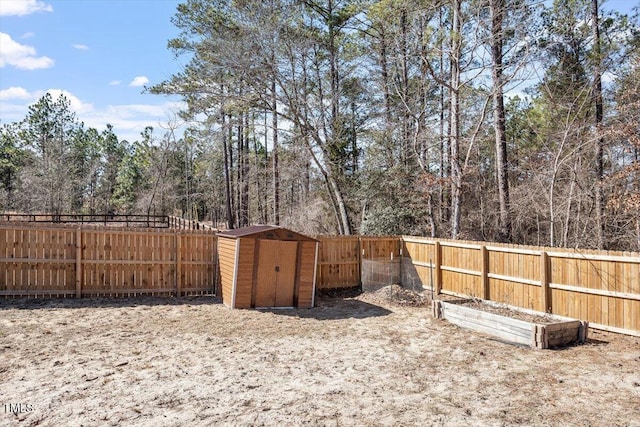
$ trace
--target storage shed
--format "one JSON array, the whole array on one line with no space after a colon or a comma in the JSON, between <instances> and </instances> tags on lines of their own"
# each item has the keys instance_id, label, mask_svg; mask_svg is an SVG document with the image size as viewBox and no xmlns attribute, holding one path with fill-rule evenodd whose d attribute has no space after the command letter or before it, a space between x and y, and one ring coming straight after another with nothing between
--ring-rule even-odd
<instances>
[{"instance_id":1,"label":"storage shed","mask_svg":"<svg viewBox=\"0 0 640 427\"><path fill-rule=\"evenodd\" d=\"M268 225L257 225L218 233L218 249L223 303L231 308L291 308L295 307L309 308L314 306L317 255L319 242L314 239L281 227Z\"/></svg>"}]
</instances>

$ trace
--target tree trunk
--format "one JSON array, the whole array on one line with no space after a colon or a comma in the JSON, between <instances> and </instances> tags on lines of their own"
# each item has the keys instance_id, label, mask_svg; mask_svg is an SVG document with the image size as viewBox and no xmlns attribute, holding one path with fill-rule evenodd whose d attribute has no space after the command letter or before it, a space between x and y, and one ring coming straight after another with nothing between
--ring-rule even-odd
<instances>
[{"instance_id":1,"label":"tree trunk","mask_svg":"<svg viewBox=\"0 0 640 427\"><path fill-rule=\"evenodd\" d=\"M387 166L392 166L393 156L393 152L391 140L392 128L392 116L391 95L389 89L388 54L387 53L387 37L383 26L381 29L380 52L381 72L384 100L384 121L384 134L383 136L384 148L387 152L387 158L390 162Z\"/></svg>"},{"instance_id":2,"label":"tree trunk","mask_svg":"<svg viewBox=\"0 0 640 427\"><path fill-rule=\"evenodd\" d=\"M280 224L280 187L279 164L278 125L277 102L276 82L274 77L272 81L271 89L272 99L272 121L273 143L272 153L273 165L273 196L274 202L273 211L274 217L273 217L275 226Z\"/></svg>"},{"instance_id":3,"label":"tree trunk","mask_svg":"<svg viewBox=\"0 0 640 427\"><path fill-rule=\"evenodd\" d=\"M461 0L452 0L452 7L451 55L450 60L450 135L449 139L451 154L450 162L451 164L451 204L452 208L451 219L451 239L457 239L460 233L462 188L462 175L459 152L460 126L459 120L460 116L459 91L460 85L461 29Z\"/></svg>"},{"instance_id":4,"label":"tree trunk","mask_svg":"<svg viewBox=\"0 0 640 427\"><path fill-rule=\"evenodd\" d=\"M510 242L512 238L509 191L506 132L505 121L505 112L503 92L503 33L502 24L506 8L504 0L491 0L490 5L492 26L492 41L491 46L493 63L492 70L494 85L493 93L495 142L496 150L496 166L499 200L499 223L498 238L500 242Z\"/></svg>"},{"instance_id":5,"label":"tree trunk","mask_svg":"<svg viewBox=\"0 0 640 427\"><path fill-rule=\"evenodd\" d=\"M244 138L243 125L243 117L241 112L239 117L237 117L236 135L237 157L236 180L237 183L235 196L236 200L236 212L238 227L241 228L245 226L244 215L245 208L243 203L244 201L243 193L244 187L244 162L245 160L243 136Z\"/></svg>"},{"instance_id":6,"label":"tree trunk","mask_svg":"<svg viewBox=\"0 0 640 427\"><path fill-rule=\"evenodd\" d=\"M577 156L573 168L571 172L571 177L569 185L569 193L568 193L566 210L561 247L568 247L569 243L569 233L572 217L572 211L575 188L577 180L578 159ZM579 208L577 211L579 212Z\"/></svg>"},{"instance_id":7,"label":"tree trunk","mask_svg":"<svg viewBox=\"0 0 640 427\"><path fill-rule=\"evenodd\" d=\"M332 135L332 137L335 141L340 135L338 126L339 110L339 94L340 78L338 70L338 63L336 41L336 30L334 24L333 0L328 0L327 15L329 42L328 51L330 67L331 112L330 120Z\"/></svg>"},{"instance_id":8,"label":"tree trunk","mask_svg":"<svg viewBox=\"0 0 640 427\"><path fill-rule=\"evenodd\" d=\"M263 148L264 152L264 162L263 185L258 186L258 198L262 200L261 203L264 206L261 218L261 222L264 224L269 224L269 205L268 198L270 189L269 188L269 175L270 171L269 166L270 164L268 146L268 131L269 126L268 124L269 110L265 109L263 114L264 124L263 122L264 134L264 144Z\"/></svg>"},{"instance_id":9,"label":"tree trunk","mask_svg":"<svg viewBox=\"0 0 640 427\"><path fill-rule=\"evenodd\" d=\"M604 228L604 209L603 182L604 168L603 153L604 139L601 135L601 128L603 117L603 104L601 74L601 53L599 25L598 0L592 0L592 28L595 62L594 71L593 94L595 108L595 131L597 135L596 141L595 158L595 173L596 177L595 188L596 222L597 249L605 249Z\"/></svg>"},{"instance_id":10,"label":"tree trunk","mask_svg":"<svg viewBox=\"0 0 640 427\"><path fill-rule=\"evenodd\" d=\"M243 136L241 140L243 145L243 149L242 154L243 158L242 163L242 176L243 178L242 183L241 198L242 198L241 202L242 210L241 208L242 222L243 226L248 226L250 221L249 212L250 212L249 201L249 173L250 169L249 156L249 131L248 112L241 113L240 119L242 124Z\"/></svg>"},{"instance_id":11,"label":"tree trunk","mask_svg":"<svg viewBox=\"0 0 640 427\"><path fill-rule=\"evenodd\" d=\"M329 44L328 49L330 67L331 95L331 107L330 126L331 132L329 144L336 144L339 139L343 137L340 122L340 111L339 107L340 91L340 80L338 56L338 48L336 44L337 31L333 21L335 21L333 0L329 0L327 8ZM333 166L331 157L323 150L325 162L329 165L327 169L328 173L328 180L336 202L341 226L341 233L345 235L351 235L351 226L342 190L339 185L336 176L341 177L345 173L340 164L337 168Z\"/></svg>"},{"instance_id":12,"label":"tree trunk","mask_svg":"<svg viewBox=\"0 0 640 427\"><path fill-rule=\"evenodd\" d=\"M437 224L435 220L435 215L433 207L433 196L431 192L429 192L428 197L427 204L430 228L430 235L433 239L437 237Z\"/></svg>"},{"instance_id":13,"label":"tree trunk","mask_svg":"<svg viewBox=\"0 0 640 427\"><path fill-rule=\"evenodd\" d=\"M263 195L265 191L263 187L263 183L266 182L268 163L265 163L264 167L262 167L261 162L260 150L258 144L258 138L256 132L257 126L256 122L257 112L251 112L251 128L253 131L252 142L253 140L253 160L251 163L254 170L254 178L253 183L255 188L256 196L255 198L257 211L257 218L259 223L263 224L267 224L266 215L267 204L263 202ZM266 146L264 148L266 152Z\"/></svg>"},{"instance_id":14,"label":"tree trunk","mask_svg":"<svg viewBox=\"0 0 640 427\"><path fill-rule=\"evenodd\" d=\"M404 105L402 108L403 112L402 117L402 140L400 158L401 164L403 165L405 172L409 172L409 163L411 155L410 148L411 147L410 140L411 131L410 128L410 114L407 107L410 103L409 98L410 94L409 89L408 52L407 43L407 12L404 7L401 12L400 24L401 26L401 73L402 77L401 84L401 91Z\"/></svg>"},{"instance_id":15,"label":"tree trunk","mask_svg":"<svg viewBox=\"0 0 640 427\"><path fill-rule=\"evenodd\" d=\"M447 137L445 134L445 113L447 108L446 103L446 86L440 83L439 98L439 173L440 181L439 186L439 219L440 223L444 223L449 220L447 206L445 187L443 184L446 176L448 176L447 168L448 160L448 150ZM439 66L439 71L444 79L444 36L440 41ZM439 12L439 22L440 26L444 26L444 12L442 7Z\"/></svg>"},{"instance_id":16,"label":"tree trunk","mask_svg":"<svg viewBox=\"0 0 640 427\"><path fill-rule=\"evenodd\" d=\"M232 162L232 154L230 151L230 145L227 139L229 132L225 114L223 110L221 113L222 137L224 160L225 190L225 200L227 220L227 225L229 229L235 228L235 218L233 213L232 198L232 191L231 180L230 165Z\"/></svg>"},{"instance_id":17,"label":"tree trunk","mask_svg":"<svg viewBox=\"0 0 640 427\"><path fill-rule=\"evenodd\" d=\"M341 231L343 235L352 235L351 225L347 210L346 205L342 191L332 174L328 174L328 179L336 201L341 223Z\"/></svg>"}]
</instances>

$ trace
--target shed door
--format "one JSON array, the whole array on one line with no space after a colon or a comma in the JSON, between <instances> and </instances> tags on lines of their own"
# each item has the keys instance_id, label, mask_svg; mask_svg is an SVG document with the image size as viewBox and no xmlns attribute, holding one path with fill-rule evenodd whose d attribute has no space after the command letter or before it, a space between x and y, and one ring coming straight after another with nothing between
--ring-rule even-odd
<instances>
[{"instance_id":1,"label":"shed door","mask_svg":"<svg viewBox=\"0 0 640 427\"><path fill-rule=\"evenodd\" d=\"M295 282L295 275L297 259L297 242L293 241L284 241L260 240L255 306L258 307L289 307L293 306Z\"/></svg>"}]
</instances>

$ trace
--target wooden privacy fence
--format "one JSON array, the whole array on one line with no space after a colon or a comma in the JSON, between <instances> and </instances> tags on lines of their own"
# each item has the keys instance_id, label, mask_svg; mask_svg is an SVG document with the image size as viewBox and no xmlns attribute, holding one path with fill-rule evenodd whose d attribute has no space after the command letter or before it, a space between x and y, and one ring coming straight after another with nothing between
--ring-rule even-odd
<instances>
[{"instance_id":1,"label":"wooden privacy fence","mask_svg":"<svg viewBox=\"0 0 640 427\"><path fill-rule=\"evenodd\" d=\"M149 294L214 293L218 275L217 238L215 232L208 230L159 230L84 226L80 228L58 224L31 223L27 224L0 224L0 297L23 297L124 296ZM360 286L360 262L362 258L389 256L392 251L397 257L400 252L400 239L396 237L378 238L350 236L336 237L321 237L318 266L317 289L327 289Z\"/></svg>"},{"instance_id":2,"label":"wooden privacy fence","mask_svg":"<svg viewBox=\"0 0 640 427\"><path fill-rule=\"evenodd\" d=\"M640 336L640 253L566 249L433 239L405 236L399 237L319 236L321 242L318 263L318 289L330 289L351 287L360 285L362 259L388 259L402 256L402 278L416 278L424 290L429 290L432 285L436 294L442 293L456 296L481 298L523 308L589 321L591 327Z\"/></svg>"},{"instance_id":3,"label":"wooden privacy fence","mask_svg":"<svg viewBox=\"0 0 640 427\"><path fill-rule=\"evenodd\" d=\"M138 229L93 229L62 227L21 227L0 225L0 296L24 297L59 296L120 296L177 294L175 295L214 293L217 275L216 233L207 231L177 231Z\"/></svg>"},{"instance_id":4,"label":"wooden privacy fence","mask_svg":"<svg viewBox=\"0 0 640 427\"><path fill-rule=\"evenodd\" d=\"M318 258L318 271L316 288L321 289L331 289L355 287L361 284L361 259L388 258L392 255L399 258L402 246L400 237L337 236L316 236L320 243Z\"/></svg>"},{"instance_id":5,"label":"wooden privacy fence","mask_svg":"<svg viewBox=\"0 0 640 427\"><path fill-rule=\"evenodd\" d=\"M579 250L443 240L437 240L403 236L403 255L411 259L412 267L425 285L430 286L433 277L434 292L466 297L475 297L520 307L588 321L590 327L632 334L640 336L640 253L634 253Z\"/></svg>"},{"instance_id":6,"label":"wooden privacy fence","mask_svg":"<svg viewBox=\"0 0 640 427\"><path fill-rule=\"evenodd\" d=\"M640 336L640 254L521 246L492 243L455 241L412 237L318 236L320 242L316 288L321 289L347 288L361 285L361 261L402 257L403 278L410 277L428 291L433 285L434 293L480 298L520 307L588 321L592 327ZM0 296L111 296L215 293L217 281L217 240L215 232L206 230L146 230L49 226L28 227L5 224L0 226Z\"/></svg>"}]
</instances>

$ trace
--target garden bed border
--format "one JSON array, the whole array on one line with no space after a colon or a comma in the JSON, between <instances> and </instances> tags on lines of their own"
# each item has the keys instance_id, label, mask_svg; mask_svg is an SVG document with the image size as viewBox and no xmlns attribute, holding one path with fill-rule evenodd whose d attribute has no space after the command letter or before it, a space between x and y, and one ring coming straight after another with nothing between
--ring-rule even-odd
<instances>
[{"instance_id":1,"label":"garden bed border","mask_svg":"<svg viewBox=\"0 0 640 427\"><path fill-rule=\"evenodd\" d=\"M527 321L485 311L463 305L472 299L462 299L455 301L432 300L433 317L443 319L463 328L488 334L511 343L529 346L533 348L544 349L562 347L574 343L585 343L588 337L588 322L554 315L550 315L551 323L539 323ZM545 314L493 303L488 306L501 307L516 311L543 316ZM489 302L482 301L483 305Z\"/></svg>"}]
</instances>

